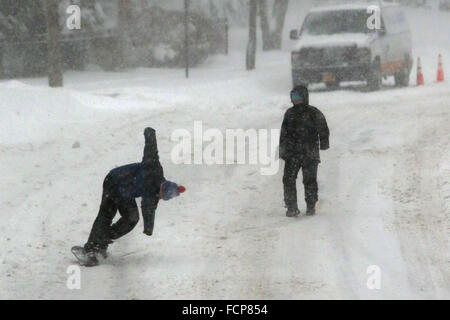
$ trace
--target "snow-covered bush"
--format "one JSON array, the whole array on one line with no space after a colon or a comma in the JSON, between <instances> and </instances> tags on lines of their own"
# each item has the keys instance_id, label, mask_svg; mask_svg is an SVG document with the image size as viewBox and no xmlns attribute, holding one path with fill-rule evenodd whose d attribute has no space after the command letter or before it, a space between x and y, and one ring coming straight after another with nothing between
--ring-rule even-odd
<instances>
[{"instance_id":1,"label":"snow-covered bush","mask_svg":"<svg viewBox=\"0 0 450 320\"><path fill-rule=\"evenodd\" d=\"M178 67L184 65L185 32L184 22L183 1L128 0L128 21L120 25L117 0L60 0L59 6L61 33L63 40L61 47L64 65L69 69L81 69L88 63L100 65L103 69L113 70L120 66L141 67ZM45 0L0 0L0 42L0 72L0 76L14 77L45 74L47 67L46 21ZM191 1L191 12L189 20L190 62L193 66L202 62L210 53L223 52L225 41L225 27L220 18L226 16L225 11L243 11L230 4L246 1L226 1L230 6L214 0ZM70 5L78 5L81 9L81 30L68 30L66 24L68 16L67 9Z\"/></svg>"},{"instance_id":2,"label":"snow-covered bush","mask_svg":"<svg viewBox=\"0 0 450 320\"><path fill-rule=\"evenodd\" d=\"M0 62L2 62L2 66L0 66L2 76L37 74L46 70L46 55L42 52L46 48L45 43L37 43L31 44L26 41L46 32L45 13L43 9L44 4L43 0L28 1L24 0L2 0L0 3L0 42Z\"/></svg>"},{"instance_id":3,"label":"snow-covered bush","mask_svg":"<svg viewBox=\"0 0 450 320\"><path fill-rule=\"evenodd\" d=\"M128 64L134 66L161 67L178 67L184 65L185 36L184 13L179 10L166 10L158 6L149 6L148 3L146 7L137 5L133 7L132 16L133 23L128 26L127 34L129 38L126 56ZM200 13L191 13L189 19L189 42L190 46L189 57L191 65L196 65L200 63L211 53L218 51L218 47L223 46L225 39L225 33L218 22Z\"/></svg>"},{"instance_id":4,"label":"snow-covered bush","mask_svg":"<svg viewBox=\"0 0 450 320\"><path fill-rule=\"evenodd\" d=\"M46 74L47 66L46 21L45 0L1 0L0 5L0 75L7 77L38 75ZM61 32L66 35L66 10L69 5L76 4L82 8L82 20L83 32L94 34L105 28L108 22L103 13L102 4L91 0L61 0L59 4ZM63 60L67 68L82 67L87 42L64 42L62 46Z\"/></svg>"}]
</instances>

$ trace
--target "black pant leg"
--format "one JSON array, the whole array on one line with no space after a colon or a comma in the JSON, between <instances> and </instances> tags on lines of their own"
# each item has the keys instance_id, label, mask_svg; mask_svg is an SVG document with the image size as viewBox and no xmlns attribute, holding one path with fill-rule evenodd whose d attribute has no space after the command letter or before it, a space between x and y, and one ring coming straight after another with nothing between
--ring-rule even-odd
<instances>
[{"instance_id":1,"label":"black pant leg","mask_svg":"<svg viewBox=\"0 0 450 320\"><path fill-rule=\"evenodd\" d=\"M100 207L98 215L92 227L88 241L85 246L86 249L99 248L106 248L111 242L111 225L114 218L117 212L118 195L115 189L115 185L110 176L109 175L104 179L102 201Z\"/></svg>"},{"instance_id":2,"label":"black pant leg","mask_svg":"<svg viewBox=\"0 0 450 320\"><path fill-rule=\"evenodd\" d=\"M296 159L289 159L285 161L284 176L283 175L284 194L284 199L286 207L290 209L298 209L296 181L301 164L300 160Z\"/></svg>"},{"instance_id":3,"label":"black pant leg","mask_svg":"<svg viewBox=\"0 0 450 320\"><path fill-rule=\"evenodd\" d=\"M112 230L112 239L116 240L117 239L125 235L131 231L137 224L139 220L139 213L137 205L135 199L122 199L118 206L121 217L111 228Z\"/></svg>"},{"instance_id":4,"label":"black pant leg","mask_svg":"<svg viewBox=\"0 0 450 320\"><path fill-rule=\"evenodd\" d=\"M304 187L305 191L305 201L308 203L316 203L318 200L318 185L317 181L318 163L316 162L312 162L302 166L303 180Z\"/></svg>"}]
</instances>

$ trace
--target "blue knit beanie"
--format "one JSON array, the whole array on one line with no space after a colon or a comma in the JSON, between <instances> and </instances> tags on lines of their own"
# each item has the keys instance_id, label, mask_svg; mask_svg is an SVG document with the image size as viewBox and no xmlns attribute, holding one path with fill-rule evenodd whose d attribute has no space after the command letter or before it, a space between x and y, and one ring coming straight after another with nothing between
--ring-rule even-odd
<instances>
[{"instance_id":1,"label":"blue knit beanie","mask_svg":"<svg viewBox=\"0 0 450 320\"><path fill-rule=\"evenodd\" d=\"M166 180L168 181L163 182L161 186L162 195L162 199L167 201L176 197L179 196L180 192L178 185L176 183Z\"/></svg>"}]
</instances>

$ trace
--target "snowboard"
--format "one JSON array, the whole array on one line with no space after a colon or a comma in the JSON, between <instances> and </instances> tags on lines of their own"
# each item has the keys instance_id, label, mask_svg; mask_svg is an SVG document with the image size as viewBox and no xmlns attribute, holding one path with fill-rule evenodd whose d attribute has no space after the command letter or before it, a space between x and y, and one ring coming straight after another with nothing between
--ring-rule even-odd
<instances>
[{"instance_id":1,"label":"snowboard","mask_svg":"<svg viewBox=\"0 0 450 320\"><path fill-rule=\"evenodd\" d=\"M88 255L85 250L84 247L80 246L76 246L72 247L71 251L78 261L82 266L91 267L96 266L100 263L99 262L96 256L92 254Z\"/></svg>"}]
</instances>

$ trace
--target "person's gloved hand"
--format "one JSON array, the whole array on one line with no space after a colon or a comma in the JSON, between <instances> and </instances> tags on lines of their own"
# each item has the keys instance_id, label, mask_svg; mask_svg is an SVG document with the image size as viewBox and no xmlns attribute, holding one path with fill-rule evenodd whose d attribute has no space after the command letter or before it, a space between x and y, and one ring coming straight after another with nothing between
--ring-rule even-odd
<instances>
[{"instance_id":1,"label":"person's gloved hand","mask_svg":"<svg viewBox=\"0 0 450 320\"><path fill-rule=\"evenodd\" d=\"M320 141L320 150L328 150L329 148L329 142L327 141Z\"/></svg>"},{"instance_id":2,"label":"person's gloved hand","mask_svg":"<svg viewBox=\"0 0 450 320\"><path fill-rule=\"evenodd\" d=\"M144 137L146 137L147 138L152 136L155 135L155 130L153 128L149 127L147 127L144 131Z\"/></svg>"},{"instance_id":3,"label":"person's gloved hand","mask_svg":"<svg viewBox=\"0 0 450 320\"><path fill-rule=\"evenodd\" d=\"M142 232L148 236L152 236L154 227L154 226L153 222L152 224L149 223L144 226L144 231Z\"/></svg>"}]
</instances>

